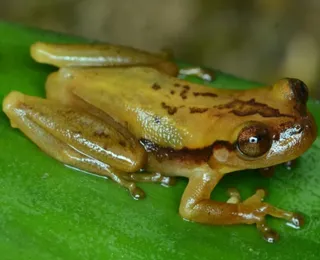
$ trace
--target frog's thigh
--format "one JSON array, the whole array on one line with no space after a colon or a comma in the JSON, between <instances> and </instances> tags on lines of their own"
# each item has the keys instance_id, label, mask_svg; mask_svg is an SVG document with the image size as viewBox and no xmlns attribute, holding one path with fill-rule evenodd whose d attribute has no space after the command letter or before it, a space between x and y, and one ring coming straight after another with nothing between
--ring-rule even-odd
<instances>
[{"instance_id":1,"label":"frog's thigh","mask_svg":"<svg viewBox=\"0 0 320 260\"><path fill-rule=\"evenodd\" d=\"M74 134L79 135L80 131L78 133L74 125L67 129L62 129L59 125L59 120L55 121L56 118L50 118L51 113L59 117L55 111L50 111L50 106L46 107L48 101L39 98L29 97L18 92L11 92L5 99L3 103L3 110L9 118L12 126L18 128L41 149L50 156L63 163L77 168L83 170L108 177L129 190L133 197L137 199L141 198L145 195L142 190L136 186L134 182L126 180L122 177L128 173L117 170L102 160L96 159L96 156L90 152L90 150L81 149L73 138ZM56 125L57 129L53 130L40 124L42 120L47 124ZM68 132L65 136L68 140L62 140L59 135L65 130ZM87 138L79 136L77 141L85 140L90 143ZM62 107L60 107L61 117L63 117L64 112ZM90 119L87 116L86 120ZM95 120L92 116L93 122ZM121 163L119 165L121 169Z\"/></svg>"}]
</instances>

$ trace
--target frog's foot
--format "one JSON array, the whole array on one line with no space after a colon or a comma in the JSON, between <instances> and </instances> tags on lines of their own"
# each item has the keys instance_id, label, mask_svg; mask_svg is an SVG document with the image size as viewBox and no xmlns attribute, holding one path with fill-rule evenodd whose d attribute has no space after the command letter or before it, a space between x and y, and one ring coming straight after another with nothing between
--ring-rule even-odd
<instances>
[{"instance_id":1,"label":"frog's foot","mask_svg":"<svg viewBox=\"0 0 320 260\"><path fill-rule=\"evenodd\" d=\"M239 192L235 189L228 190L230 197L227 202L220 202L211 200L210 197L211 192L223 175L212 172L208 174L197 174L189 178L189 182L182 197L179 211L181 216L186 219L204 224L219 225L250 224L255 224L258 229L262 234L265 240L269 242L275 242L279 237L277 233L266 225L265 217L269 215L273 217L283 219L290 222L291 226L297 228L303 225L304 221L300 215L277 208L267 203L263 202L266 193L264 190L260 189L252 196L242 202Z\"/></svg>"},{"instance_id":2,"label":"frog's foot","mask_svg":"<svg viewBox=\"0 0 320 260\"><path fill-rule=\"evenodd\" d=\"M284 219L290 222L294 227L298 228L303 225L304 221L303 222L303 217L295 213L290 212L279 209L267 203L263 203L264 198L266 194L265 190L261 189L258 189L255 194L250 197L242 202L239 191L233 188L228 190L228 194L230 197L227 203L236 204L240 204L251 207L257 212L253 213L258 217L258 221L255 223L258 229L262 234L264 239L269 242L272 243L278 240L279 236L277 232L273 230L266 224L265 219L265 215L270 215L274 217Z\"/></svg>"},{"instance_id":3,"label":"frog's foot","mask_svg":"<svg viewBox=\"0 0 320 260\"><path fill-rule=\"evenodd\" d=\"M266 194L266 192L262 189L258 189L255 194L250 197L243 202L242 205L253 207L257 213L255 214L259 217L259 221L255 222L258 229L263 235L264 239L269 242L273 242L277 240L279 236L275 231L268 227L265 221L265 216L268 215L286 220L295 228L299 228L304 225L304 221L303 216L299 215L299 214L283 210L275 207L267 203L264 203L263 200Z\"/></svg>"},{"instance_id":4,"label":"frog's foot","mask_svg":"<svg viewBox=\"0 0 320 260\"><path fill-rule=\"evenodd\" d=\"M213 81L214 77L214 72L210 70L201 68L199 67L190 67L188 68L180 69L179 72L180 75L186 76L190 75L191 76L195 76L206 81Z\"/></svg>"},{"instance_id":5,"label":"frog's foot","mask_svg":"<svg viewBox=\"0 0 320 260\"><path fill-rule=\"evenodd\" d=\"M172 186L176 184L176 178L162 175L161 173L156 172L154 173L131 173L124 175L124 177L126 180L130 180L136 182L145 182L160 183L165 186Z\"/></svg>"}]
</instances>

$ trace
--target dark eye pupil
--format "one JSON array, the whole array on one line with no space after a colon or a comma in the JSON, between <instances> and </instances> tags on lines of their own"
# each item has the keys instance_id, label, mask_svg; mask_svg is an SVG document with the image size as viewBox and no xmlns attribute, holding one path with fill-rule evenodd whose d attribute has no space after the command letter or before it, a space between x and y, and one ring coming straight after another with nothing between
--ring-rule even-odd
<instances>
[{"instance_id":1,"label":"dark eye pupil","mask_svg":"<svg viewBox=\"0 0 320 260\"><path fill-rule=\"evenodd\" d=\"M259 142L259 137L254 136L249 138L249 143L254 143L255 144Z\"/></svg>"}]
</instances>

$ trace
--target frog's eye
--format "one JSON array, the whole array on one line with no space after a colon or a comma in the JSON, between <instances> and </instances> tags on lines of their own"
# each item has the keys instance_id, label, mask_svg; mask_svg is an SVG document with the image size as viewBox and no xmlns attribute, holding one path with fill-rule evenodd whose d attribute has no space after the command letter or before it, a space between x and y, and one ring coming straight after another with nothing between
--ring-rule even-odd
<instances>
[{"instance_id":1,"label":"frog's eye","mask_svg":"<svg viewBox=\"0 0 320 260\"><path fill-rule=\"evenodd\" d=\"M237 147L240 152L246 156L255 158L261 156L267 152L270 148L272 143L272 139L270 136L268 129L264 124L260 123L252 123L241 130L238 136L237 143Z\"/></svg>"}]
</instances>

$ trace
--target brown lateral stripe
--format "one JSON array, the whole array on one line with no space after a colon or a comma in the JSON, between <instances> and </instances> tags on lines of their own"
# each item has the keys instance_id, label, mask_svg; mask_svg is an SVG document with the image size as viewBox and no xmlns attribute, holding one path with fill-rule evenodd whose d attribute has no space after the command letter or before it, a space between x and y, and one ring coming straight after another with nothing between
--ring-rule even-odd
<instances>
[{"instance_id":1,"label":"brown lateral stripe","mask_svg":"<svg viewBox=\"0 0 320 260\"><path fill-rule=\"evenodd\" d=\"M158 161L170 160L189 161L197 163L202 163L207 162L210 157L212 153L212 146L210 146L198 149L191 149L185 148L177 150L167 147L162 147L156 144L149 140L145 139L141 139L140 142L144 147L147 152L149 152L153 153Z\"/></svg>"},{"instance_id":2,"label":"brown lateral stripe","mask_svg":"<svg viewBox=\"0 0 320 260\"><path fill-rule=\"evenodd\" d=\"M161 88L159 84L155 83L151 86L153 88L151 89L158 90Z\"/></svg>"},{"instance_id":3,"label":"brown lateral stripe","mask_svg":"<svg viewBox=\"0 0 320 260\"><path fill-rule=\"evenodd\" d=\"M190 113L203 113L209 110L207 109L209 108L202 108L194 107L190 107L189 109Z\"/></svg>"},{"instance_id":4,"label":"brown lateral stripe","mask_svg":"<svg viewBox=\"0 0 320 260\"><path fill-rule=\"evenodd\" d=\"M193 92L193 94L196 98L198 96L207 97L217 97L218 95L214 93L206 92Z\"/></svg>"},{"instance_id":5,"label":"brown lateral stripe","mask_svg":"<svg viewBox=\"0 0 320 260\"><path fill-rule=\"evenodd\" d=\"M212 145L196 149L190 149L186 147L176 150L172 148L168 147L162 147L156 144L149 140L145 139L140 139L140 142L144 147L147 152L153 153L158 161L170 160L187 161L198 163L202 163L207 162L215 149L220 149L225 148L230 152L235 149L234 145L226 141L219 140L215 141Z\"/></svg>"}]
</instances>

